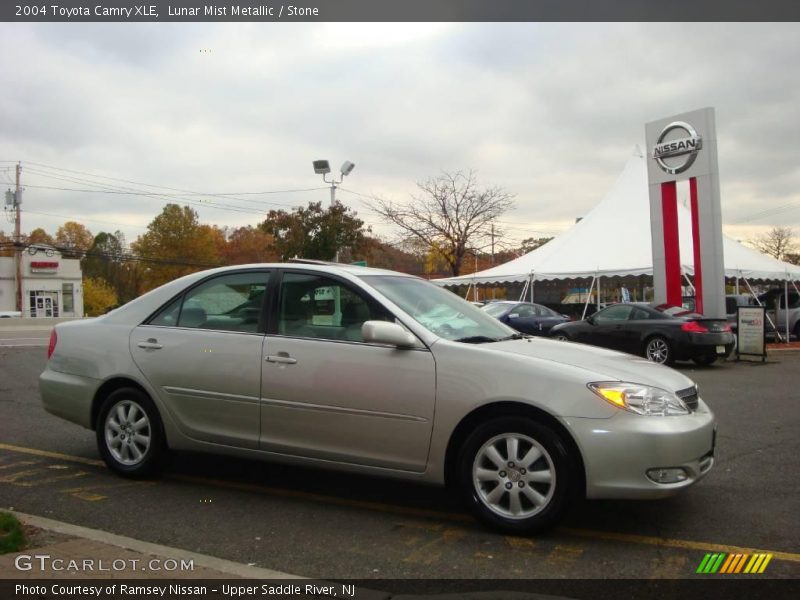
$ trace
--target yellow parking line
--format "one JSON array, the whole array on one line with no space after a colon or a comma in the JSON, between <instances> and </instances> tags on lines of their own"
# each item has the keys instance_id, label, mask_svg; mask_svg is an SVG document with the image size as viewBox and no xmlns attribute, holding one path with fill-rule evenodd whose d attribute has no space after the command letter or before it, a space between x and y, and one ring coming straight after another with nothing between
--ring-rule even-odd
<instances>
[{"instance_id":1,"label":"yellow parking line","mask_svg":"<svg viewBox=\"0 0 800 600\"><path fill-rule=\"evenodd\" d=\"M174 480L248 492L265 493L275 496L308 500L328 504L367 509L387 513L400 514L418 517L463 522L475 522L468 514L451 513L335 497L307 492L278 488L257 484L242 483L195 476L175 474L166 474L169 478ZM800 554L787 552L749 548L738 546L650 536L564 527L558 527L556 531L568 535L595 540L708 552L742 553L747 554L764 553L773 555L771 559L800 563ZM36 449L0 443L0 450L5 450L95 466L104 466L102 461Z\"/></svg>"},{"instance_id":2,"label":"yellow parking line","mask_svg":"<svg viewBox=\"0 0 800 600\"><path fill-rule=\"evenodd\" d=\"M744 553L751 555L757 553L771 553L775 559L793 562L800 562L800 554L794 553L749 548L737 546L658 537L590 530L561 527L558 531L572 535L606 541L616 541L636 544L692 550L707 552Z\"/></svg>"},{"instance_id":3,"label":"yellow parking line","mask_svg":"<svg viewBox=\"0 0 800 600\"><path fill-rule=\"evenodd\" d=\"M55 452L23 447L2 443L0 443L0 450L5 450L22 453L72 462L76 462L93 466L104 466L103 461L99 460L73 456Z\"/></svg>"}]
</instances>

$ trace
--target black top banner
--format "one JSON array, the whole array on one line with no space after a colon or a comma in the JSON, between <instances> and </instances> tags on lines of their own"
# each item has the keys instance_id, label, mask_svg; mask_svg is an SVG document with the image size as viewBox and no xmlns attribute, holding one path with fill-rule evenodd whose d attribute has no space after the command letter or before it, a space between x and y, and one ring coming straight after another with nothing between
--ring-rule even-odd
<instances>
[{"instance_id":1,"label":"black top banner","mask_svg":"<svg viewBox=\"0 0 800 600\"><path fill-rule=\"evenodd\" d=\"M646 22L709 22L800 21L800 2L796 0L631 0L295 0L291 1L241 0L26 0L15 2L3 2L0 6L0 21L13 22L324 22Z\"/></svg>"}]
</instances>

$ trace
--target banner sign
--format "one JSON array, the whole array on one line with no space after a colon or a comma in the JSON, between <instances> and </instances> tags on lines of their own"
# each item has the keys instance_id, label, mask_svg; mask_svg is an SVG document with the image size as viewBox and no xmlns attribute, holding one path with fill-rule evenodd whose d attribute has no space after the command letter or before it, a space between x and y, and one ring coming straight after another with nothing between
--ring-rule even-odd
<instances>
[{"instance_id":1,"label":"banner sign","mask_svg":"<svg viewBox=\"0 0 800 600\"><path fill-rule=\"evenodd\" d=\"M749 355L762 357L762 362L766 357L765 334L765 308L762 306L739 306L737 313L737 333L738 337L737 352L737 357L743 355Z\"/></svg>"}]
</instances>

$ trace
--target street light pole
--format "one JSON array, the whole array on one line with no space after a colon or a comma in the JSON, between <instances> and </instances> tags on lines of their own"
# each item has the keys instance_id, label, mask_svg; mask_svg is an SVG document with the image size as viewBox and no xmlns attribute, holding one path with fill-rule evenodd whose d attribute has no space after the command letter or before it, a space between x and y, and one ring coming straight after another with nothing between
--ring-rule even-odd
<instances>
[{"instance_id":1,"label":"street light pole","mask_svg":"<svg viewBox=\"0 0 800 600\"><path fill-rule=\"evenodd\" d=\"M353 171L355 164L350 161L345 161L342 165L340 169L341 178L337 181L334 175L329 181L326 177L331 172L330 165L328 160L314 160L313 165L315 173L323 175L323 181L330 184L330 205L332 209L336 204L336 192L337 184L341 184L346 176ZM337 246L335 258L335 262L339 263L339 251Z\"/></svg>"}]
</instances>

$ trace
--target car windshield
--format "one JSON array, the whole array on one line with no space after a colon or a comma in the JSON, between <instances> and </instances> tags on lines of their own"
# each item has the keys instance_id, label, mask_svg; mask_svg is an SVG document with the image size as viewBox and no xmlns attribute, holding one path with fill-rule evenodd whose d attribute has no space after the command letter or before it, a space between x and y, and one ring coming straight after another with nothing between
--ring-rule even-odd
<instances>
[{"instance_id":1,"label":"car windshield","mask_svg":"<svg viewBox=\"0 0 800 600\"><path fill-rule=\"evenodd\" d=\"M497 317L501 315L506 312L509 308L508 304L502 303L491 303L484 306L482 310L493 317Z\"/></svg>"},{"instance_id":2,"label":"car windshield","mask_svg":"<svg viewBox=\"0 0 800 600\"><path fill-rule=\"evenodd\" d=\"M362 276L364 281L380 292L428 330L439 336L450 340L471 343L493 342L514 337L517 333L485 312L454 294L424 280L409 277L381 276Z\"/></svg>"}]
</instances>

